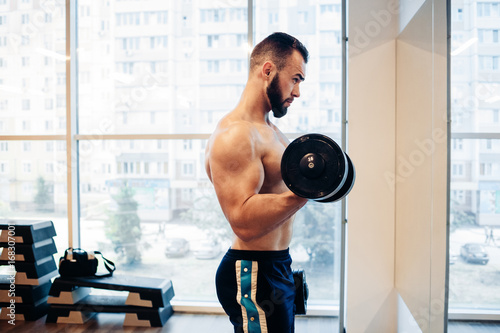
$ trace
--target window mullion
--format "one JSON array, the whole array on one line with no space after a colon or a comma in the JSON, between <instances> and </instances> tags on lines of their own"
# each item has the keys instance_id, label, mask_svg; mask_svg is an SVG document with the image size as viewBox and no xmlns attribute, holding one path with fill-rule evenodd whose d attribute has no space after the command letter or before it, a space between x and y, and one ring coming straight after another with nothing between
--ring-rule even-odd
<instances>
[{"instance_id":1,"label":"window mullion","mask_svg":"<svg viewBox=\"0 0 500 333\"><path fill-rule=\"evenodd\" d=\"M250 58L251 50L253 49L254 45L254 19L253 21L254 7L253 0L248 0L247 5L248 6L247 11L247 31L248 53L248 64L250 64Z\"/></svg>"},{"instance_id":2,"label":"window mullion","mask_svg":"<svg viewBox=\"0 0 500 333\"><path fill-rule=\"evenodd\" d=\"M66 0L66 132L67 162L67 201L68 223L68 247L80 247L79 208L78 174L79 168L78 143L75 137L77 134L77 60L76 56L77 40L77 2L74 0Z\"/></svg>"},{"instance_id":3,"label":"window mullion","mask_svg":"<svg viewBox=\"0 0 500 333\"><path fill-rule=\"evenodd\" d=\"M346 282L347 278L346 267L347 225L347 200L343 198L341 209L341 220L340 269L340 278L339 311L339 332L345 332L346 311ZM342 117L342 127L341 132L342 140L342 149L347 152L347 70L347 43L348 39L347 34L347 0L342 0L341 4L342 24L341 22L342 44L342 99L341 103Z\"/></svg>"}]
</instances>

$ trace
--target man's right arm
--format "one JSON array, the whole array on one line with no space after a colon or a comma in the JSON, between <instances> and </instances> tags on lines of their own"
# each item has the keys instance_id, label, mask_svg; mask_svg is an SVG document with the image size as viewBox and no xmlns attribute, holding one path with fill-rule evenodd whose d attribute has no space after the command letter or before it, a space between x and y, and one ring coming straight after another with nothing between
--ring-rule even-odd
<instances>
[{"instance_id":1,"label":"man's right arm","mask_svg":"<svg viewBox=\"0 0 500 333\"><path fill-rule=\"evenodd\" d=\"M250 127L244 124L234 126L219 134L214 138L209 156L211 176L221 207L233 230L240 239L247 241L261 237L274 230L288 220L302 207L307 203L307 199L299 197L289 191L278 194L269 193L263 194L259 193L264 181L265 174L257 142L258 134Z\"/></svg>"}]
</instances>

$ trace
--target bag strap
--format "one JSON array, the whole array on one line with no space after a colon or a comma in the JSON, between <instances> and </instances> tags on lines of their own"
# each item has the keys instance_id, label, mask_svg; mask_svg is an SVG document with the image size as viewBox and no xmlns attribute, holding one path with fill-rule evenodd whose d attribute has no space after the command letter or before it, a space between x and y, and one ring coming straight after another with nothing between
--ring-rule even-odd
<instances>
[{"instance_id":1,"label":"bag strap","mask_svg":"<svg viewBox=\"0 0 500 333\"><path fill-rule=\"evenodd\" d=\"M72 252L73 248L69 247L71 248L66 249L64 255L64 259L68 260L72 260L73 259Z\"/></svg>"},{"instance_id":2,"label":"bag strap","mask_svg":"<svg viewBox=\"0 0 500 333\"><path fill-rule=\"evenodd\" d=\"M78 251L88 256L89 253L84 250L80 248L74 248L70 247L66 249L64 255L64 259L72 261L75 261L73 253Z\"/></svg>"},{"instance_id":3,"label":"bag strap","mask_svg":"<svg viewBox=\"0 0 500 333\"><path fill-rule=\"evenodd\" d=\"M106 277L111 277L116 268L115 263L110 260L104 257L102 253L99 251L93 251L95 255L96 254L100 254L103 259L104 265L108 271L108 273L107 274L99 275L96 274L95 277L99 278Z\"/></svg>"}]
</instances>

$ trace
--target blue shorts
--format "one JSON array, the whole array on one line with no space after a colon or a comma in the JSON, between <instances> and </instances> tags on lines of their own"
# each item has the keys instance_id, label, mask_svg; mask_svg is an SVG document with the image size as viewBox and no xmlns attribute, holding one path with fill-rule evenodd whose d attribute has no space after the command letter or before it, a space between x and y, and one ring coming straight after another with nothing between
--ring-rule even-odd
<instances>
[{"instance_id":1,"label":"blue shorts","mask_svg":"<svg viewBox=\"0 0 500 333\"><path fill-rule=\"evenodd\" d=\"M221 261L216 274L216 285L218 299L233 325L236 333L294 333L294 322L295 308L294 304L295 292L295 287L291 267L292 261L288 250L276 251L250 251L229 249Z\"/></svg>"}]
</instances>

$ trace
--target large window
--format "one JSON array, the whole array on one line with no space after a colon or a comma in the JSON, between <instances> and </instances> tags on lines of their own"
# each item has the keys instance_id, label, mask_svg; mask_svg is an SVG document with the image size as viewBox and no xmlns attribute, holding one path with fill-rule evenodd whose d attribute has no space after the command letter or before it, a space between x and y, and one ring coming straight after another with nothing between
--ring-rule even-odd
<instances>
[{"instance_id":1,"label":"large window","mask_svg":"<svg viewBox=\"0 0 500 333\"><path fill-rule=\"evenodd\" d=\"M287 117L275 121L290 139L308 132L321 132L341 142L342 92L340 0L324 1L307 5L298 2L234 0L230 1L102 1L78 0L70 18L70 44L65 43L65 3L61 1L43 1L35 8L33 3L7 1L0 9L0 89L6 93L0 94L0 134L7 136L0 143L0 213L11 218L47 218L56 221L59 252L68 245L68 205L72 206L71 225L84 250L100 250L117 263L117 273L165 277L172 279L177 300L215 300L214 274L221 257L230 244L232 237L204 168L205 143L221 117L236 105L247 79L249 52L255 43L274 31L284 31L296 36L308 47L311 56L300 98L290 109ZM311 293L310 304L338 306L340 288L341 204L309 204L297 216L291 250L295 268L306 268ZM71 50L72 77L66 79L66 46ZM67 157L71 162L72 177L67 177ZM68 156L66 144L72 142L75 147ZM34 32L25 25L35 25ZM69 201L67 187L72 189Z\"/></svg>"},{"instance_id":2,"label":"large window","mask_svg":"<svg viewBox=\"0 0 500 333\"><path fill-rule=\"evenodd\" d=\"M57 230L56 244L59 250L64 250L68 245L67 174L67 152L65 138L66 128L65 7L56 1L42 1L35 7L33 2L9 1L0 2L0 135L7 137L0 141L0 219L47 219L53 221Z\"/></svg>"},{"instance_id":3,"label":"large window","mask_svg":"<svg viewBox=\"0 0 500 333\"><path fill-rule=\"evenodd\" d=\"M450 284L449 296L450 318L459 318L468 313L486 313L500 310L500 137L500 82L498 56L500 49L498 34L500 27L499 13L500 1L452 1L451 13L452 25L451 60L451 104L452 120L450 206Z\"/></svg>"}]
</instances>

